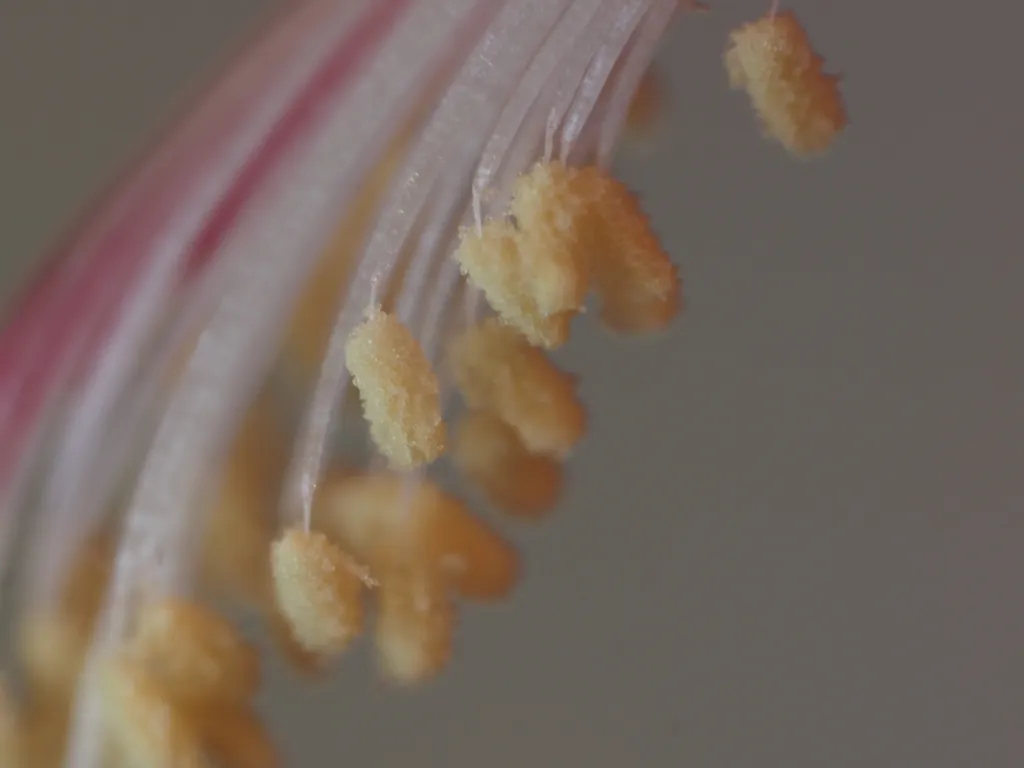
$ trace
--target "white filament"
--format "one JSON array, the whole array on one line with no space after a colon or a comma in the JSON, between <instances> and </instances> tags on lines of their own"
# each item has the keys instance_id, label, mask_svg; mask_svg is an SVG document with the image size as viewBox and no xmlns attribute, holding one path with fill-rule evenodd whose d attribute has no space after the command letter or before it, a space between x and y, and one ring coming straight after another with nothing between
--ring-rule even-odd
<instances>
[{"instance_id":1,"label":"white filament","mask_svg":"<svg viewBox=\"0 0 1024 768\"><path fill-rule=\"evenodd\" d=\"M402 66L409 54L424 62L434 61L451 43L452 21L472 10L470 0L446 0L442 8L417 6L409 10L351 87L334 96L314 137L272 187L259 194L228 241L221 257L236 268L233 282L203 334L162 420L129 508L110 592L91 657L97 660L122 636L133 591L141 586L165 590L187 585L188 564L184 547L198 522L195 504L210 466L216 463L239 417L272 358L289 306L333 228L334 218L355 191L355 184L375 162L391 131L404 120L424 71ZM77 768L92 768L99 758L96 695L87 685L79 696L68 762Z\"/></svg>"},{"instance_id":2,"label":"white filament","mask_svg":"<svg viewBox=\"0 0 1024 768\"><path fill-rule=\"evenodd\" d=\"M600 42L589 47L593 54L586 72L576 91L573 105L564 118L561 140L561 158L563 162L568 160L570 151L579 138L599 99L612 70L636 27L651 5L652 0L634 0L628 3L619 3L620 8L605 11L593 26L602 28L595 30L600 37ZM581 60L586 52L581 51Z\"/></svg>"},{"instance_id":3,"label":"white filament","mask_svg":"<svg viewBox=\"0 0 1024 768\"><path fill-rule=\"evenodd\" d=\"M484 310L479 291L465 287L465 304L457 307L450 299L460 285L457 266L449 257L457 220L473 221L466 184L476 167L475 186L503 189L533 160L550 114L561 126L560 151L565 158L600 113L598 106L616 64L647 13L652 17L667 4L656 0L524 0L506 3L495 0L408 0L412 4L349 90L331 95L312 136L289 156L282 171L249 203L219 254L229 280L161 420L129 507L110 593L91 658L97 659L123 636L133 597L140 589L189 590L192 567L190 541L202 521L197 502L242 415L271 366L291 308L343 210L417 106L425 83L450 79L457 62L465 62L426 124L377 223L336 318L326 356L302 425L285 487L284 513L309 518L328 440L347 381L343 346L371 296L383 289L403 253L412 260L397 310L403 319L417 318L420 341L433 359L446 335L445 312L460 310L456 324L476 318ZM172 272L153 271L154 307L137 304L135 319L120 330L118 350L109 352L81 402L56 488L50 490L49 508L67 512L87 438L109 423L118 393L130 385L131 357L125 350L140 350L160 320ZM77 703L68 766L90 768L97 764L99 732L92 692L87 685ZM471 16L489 24L484 37L453 38L459 22ZM171 247L158 263L174 263ZM341 4L324 2L320 8L341 8ZM616 86L626 89L624 73ZM480 44L467 59L470 44Z\"/></svg>"},{"instance_id":4,"label":"white filament","mask_svg":"<svg viewBox=\"0 0 1024 768\"><path fill-rule=\"evenodd\" d=\"M36 553L29 561L34 571L28 580L42 600L50 599L66 561L103 511L104 498L98 491L110 485L109 478L99 469L108 452L95 450L109 434L111 416L120 405L138 363L170 311L182 265L190 253L190 248L215 203L219 201L284 111L352 23L352 12L330 14L326 5L316 3L300 15L288 20L284 35L274 37L264 51L260 49L254 63L226 81L213 103L221 110L259 86L260 96L237 138L214 162L199 170L182 205L153 242L150 255L141 258L145 266L137 287L110 337L106 341L93 371L76 397L38 515ZM297 55L285 59L294 47Z\"/></svg>"},{"instance_id":5,"label":"white filament","mask_svg":"<svg viewBox=\"0 0 1024 768\"><path fill-rule=\"evenodd\" d=\"M562 11L557 22L530 63L515 92L503 109L494 131L484 149L474 178L472 194L476 203L465 218L464 226L475 225L479 207L486 212L479 214L487 218L504 213L512 183L528 166L536 154L538 123L537 118L547 110L548 101L540 97L550 91L551 78L564 61L566 48L571 50L579 37L587 30L604 0L578 0ZM439 282L430 293L423 324L428 334L436 334L441 327L448 333L457 333L477 316L479 310L473 309L467 314L457 312L445 323L445 314L455 308L452 299L460 269L454 259L448 257L443 265ZM467 290L477 307L482 303L482 295L476 287L469 286ZM458 244L450 243L449 252Z\"/></svg>"},{"instance_id":6,"label":"white filament","mask_svg":"<svg viewBox=\"0 0 1024 768\"><path fill-rule=\"evenodd\" d=\"M286 478L282 515L309 524L316 485L321 473L330 430L338 426L338 406L348 382L345 360L345 342L366 308L367 286L372 279L388 280L418 218L430 201L438 184L450 179L457 185L464 184L463 174L467 177L507 97L531 59L536 48L558 16L558 4L545 0L505 4L478 48L452 82L400 172L398 184L377 223L345 297L339 307L329 344L306 416L301 427L291 468ZM473 142L473 131L480 131L479 141Z\"/></svg>"}]
</instances>

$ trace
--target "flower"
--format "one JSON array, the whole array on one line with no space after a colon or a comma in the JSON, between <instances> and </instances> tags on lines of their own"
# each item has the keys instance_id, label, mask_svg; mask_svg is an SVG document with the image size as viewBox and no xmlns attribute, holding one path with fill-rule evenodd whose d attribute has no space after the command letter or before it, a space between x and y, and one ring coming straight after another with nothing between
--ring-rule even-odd
<instances>
[{"instance_id":1,"label":"flower","mask_svg":"<svg viewBox=\"0 0 1024 768\"><path fill-rule=\"evenodd\" d=\"M595 294L602 325L621 335L661 332L683 309L680 276L633 195L607 169L659 39L680 8L675 0L371 0L349 3L307 0L276 13L66 242L10 317L0 341L0 565L6 562L15 519L31 519L18 652L26 694L1 703L0 751L16 765L76 765L240 766L277 765L273 747L251 706L260 681L260 657L214 601L225 600L258 615L286 658L313 677L371 623L382 675L398 685L421 683L444 670L457 636L457 617L465 602L502 600L515 588L521 564L509 539L436 478L447 463L494 506L519 519L538 519L558 504L565 467L589 422L574 376L557 368L548 353L565 342Z\"/></svg>"}]
</instances>

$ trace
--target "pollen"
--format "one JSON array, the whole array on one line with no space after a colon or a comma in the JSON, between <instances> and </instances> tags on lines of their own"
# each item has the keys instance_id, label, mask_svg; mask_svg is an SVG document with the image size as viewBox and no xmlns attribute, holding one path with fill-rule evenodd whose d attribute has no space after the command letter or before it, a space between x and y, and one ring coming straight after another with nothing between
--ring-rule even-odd
<instances>
[{"instance_id":1,"label":"pollen","mask_svg":"<svg viewBox=\"0 0 1024 768\"><path fill-rule=\"evenodd\" d=\"M494 319L488 319L464 332L453 345L451 363L458 387L469 408L491 411L515 429L526 448L532 453L560 458L567 456L586 432L587 412L577 396L577 378L558 369L543 351L533 346L514 329Z\"/></svg>"},{"instance_id":2,"label":"pollen","mask_svg":"<svg viewBox=\"0 0 1024 768\"><path fill-rule=\"evenodd\" d=\"M609 329L618 333L633 335L662 331L680 312L683 304L681 283L677 268L663 248L636 196L622 183L600 169L592 167L581 171L579 185L591 202L594 212L595 239L594 270L595 287L601 298L601 321Z\"/></svg>"},{"instance_id":3,"label":"pollen","mask_svg":"<svg viewBox=\"0 0 1024 768\"><path fill-rule=\"evenodd\" d=\"M788 11L767 15L732 32L724 59L731 87L746 91L767 135L778 141L792 154L804 156L824 152L846 125L847 117L837 76L823 72L823 59L814 50L806 31L793 13Z\"/></svg>"},{"instance_id":4,"label":"pollen","mask_svg":"<svg viewBox=\"0 0 1024 768\"><path fill-rule=\"evenodd\" d=\"M341 654L362 630L364 622L363 585L352 558L320 532L305 532L297 527L284 532L273 544L271 560L276 599L282 615L286 620L296 641L307 651L324 656Z\"/></svg>"},{"instance_id":5,"label":"pollen","mask_svg":"<svg viewBox=\"0 0 1024 768\"><path fill-rule=\"evenodd\" d=\"M385 679L398 684L409 685L422 682L433 677L445 667L451 655L456 613L442 581L428 571L391 572L379 588L375 641L380 669Z\"/></svg>"},{"instance_id":6,"label":"pollen","mask_svg":"<svg viewBox=\"0 0 1024 768\"><path fill-rule=\"evenodd\" d=\"M293 671L308 679L316 679L324 671L327 660L324 655L306 648L297 637L288 619L275 604L264 610L265 626L277 652Z\"/></svg>"},{"instance_id":7,"label":"pollen","mask_svg":"<svg viewBox=\"0 0 1024 768\"><path fill-rule=\"evenodd\" d=\"M559 500L563 485L563 468L561 462L548 456L539 456L529 452L515 430L490 411L469 411L460 422L454 443L453 462L465 478L479 487L490 502L503 511L517 517L536 518L551 510Z\"/></svg>"},{"instance_id":8,"label":"pollen","mask_svg":"<svg viewBox=\"0 0 1024 768\"><path fill-rule=\"evenodd\" d=\"M139 613L129 647L133 656L146 666L148 672L174 700L232 703L245 703L254 696L260 684L260 663L257 651L242 639L231 623L217 613L196 603L176 598L164 598L144 605Z\"/></svg>"},{"instance_id":9,"label":"pollen","mask_svg":"<svg viewBox=\"0 0 1024 768\"><path fill-rule=\"evenodd\" d=\"M488 221L478 232L473 228L465 230L455 256L468 280L483 292L495 312L537 346L552 349L562 345L568 338L572 319L582 310L590 287L590 229L586 202L575 190L576 170L558 163L539 163L517 180L513 188L510 217Z\"/></svg>"},{"instance_id":10,"label":"pollen","mask_svg":"<svg viewBox=\"0 0 1024 768\"><path fill-rule=\"evenodd\" d=\"M550 314L561 311L577 312L581 310L589 289L590 258L588 252L591 236L587 200L578 193L577 184L578 170L557 162L535 164L530 171L518 177L512 189L510 213L518 233L519 249L525 256L524 261L533 267L525 276L525 282L541 313Z\"/></svg>"},{"instance_id":11,"label":"pollen","mask_svg":"<svg viewBox=\"0 0 1024 768\"><path fill-rule=\"evenodd\" d=\"M502 537L474 515L461 500L443 490L428 479L410 481L398 475L380 472L329 479L325 482L316 516L317 522L359 560L366 563L371 577L382 582L393 572L413 566L441 577L447 585L465 597L483 600L499 599L507 595L517 582L519 570L518 553Z\"/></svg>"},{"instance_id":12,"label":"pollen","mask_svg":"<svg viewBox=\"0 0 1024 768\"><path fill-rule=\"evenodd\" d=\"M432 462L443 453L445 445L445 427L441 411L440 385L436 374L420 345L406 326L393 316L378 309L371 309L363 323L353 331L346 344L346 364L360 394L373 441L381 452L395 468L409 469Z\"/></svg>"},{"instance_id":13,"label":"pollen","mask_svg":"<svg viewBox=\"0 0 1024 768\"><path fill-rule=\"evenodd\" d=\"M102 672L101 690L106 728L116 755L126 765L160 768L203 768L204 756L199 734L184 712L166 693L141 664L123 655L108 660Z\"/></svg>"}]
</instances>

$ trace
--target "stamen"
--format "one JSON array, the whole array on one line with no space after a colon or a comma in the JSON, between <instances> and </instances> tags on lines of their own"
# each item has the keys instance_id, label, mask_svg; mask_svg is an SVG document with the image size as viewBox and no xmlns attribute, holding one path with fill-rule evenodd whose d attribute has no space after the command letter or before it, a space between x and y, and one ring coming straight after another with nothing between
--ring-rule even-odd
<instances>
[{"instance_id":1,"label":"stamen","mask_svg":"<svg viewBox=\"0 0 1024 768\"><path fill-rule=\"evenodd\" d=\"M767 135L778 141L794 155L807 156L825 151L847 125L847 117L839 85L840 77L823 72L823 60L813 49L808 35L792 11L777 12L774 5L769 14L732 32L724 60L732 88L746 91Z\"/></svg>"},{"instance_id":2,"label":"stamen","mask_svg":"<svg viewBox=\"0 0 1024 768\"><path fill-rule=\"evenodd\" d=\"M491 411L516 430L529 452L561 458L569 454L585 433L587 422L586 412L576 393L577 383L574 377L559 370L542 351L532 346L515 330L492 318L464 333L455 343L451 351L451 363L455 379L465 401L471 408Z\"/></svg>"},{"instance_id":3,"label":"stamen","mask_svg":"<svg viewBox=\"0 0 1024 768\"><path fill-rule=\"evenodd\" d=\"M594 228L593 267L595 286L602 299L601 320L611 330L626 334L648 333L663 330L682 310L682 296L678 270L662 247L638 201L626 186L598 168L592 167L579 172L576 186L580 196L590 201Z\"/></svg>"},{"instance_id":4,"label":"stamen","mask_svg":"<svg viewBox=\"0 0 1024 768\"><path fill-rule=\"evenodd\" d=\"M448 662L451 652L456 613L442 583L435 575L424 571L411 570L391 572L382 582L378 597L378 609L375 638L380 668L386 679L404 685L419 683L436 675Z\"/></svg>"},{"instance_id":5,"label":"stamen","mask_svg":"<svg viewBox=\"0 0 1024 768\"><path fill-rule=\"evenodd\" d=\"M360 561L366 563L373 577L382 582L391 572L412 566L441 575L447 584L465 597L488 600L505 597L518 580L519 560L516 551L504 539L471 513L464 503L427 479L412 487L403 476L380 472L353 475L343 475L325 482L322 500L317 510L316 522Z\"/></svg>"},{"instance_id":6,"label":"stamen","mask_svg":"<svg viewBox=\"0 0 1024 768\"><path fill-rule=\"evenodd\" d=\"M272 568L276 598L281 614L287 621L295 640L308 652L322 656L334 656L344 651L363 628L363 585L356 566L348 556L322 533L293 528L284 532L274 544L272 552Z\"/></svg>"},{"instance_id":7,"label":"stamen","mask_svg":"<svg viewBox=\"0 0 1024 768\"><path fill-rule=\"evenodd\" d=\"M199 733L184 713L146 671L142 665L125 656L109 659L102 668L101 683L104 722L116 757L125 765L167 768L203 768L204 758Z\"/></svg>"},{"instance_id":8,"label":"stamen","mask_svg":"<svg viewBox=\"0 0 1024 768\"><path fill-rule=\"evenodd\" d=\"M371 435L377 447L393 466L400 469L410 469L432 462L444 452L446 432L441 410L440 384L431 364L409 329L390 314L373 307L367 314L365 321L352 332L346 346L346 366L361 396L365 416L369 424Z\"/></svg>"},{"instance_id":9,"label":"stamen","mask_svg":"<svg viewBox=\"0 0 1024 768\"><path fill-rule=\"evenodd\" d=\"M229 622L212 610L191 602L175 598L165 598L144 605L139 612L134 632L126 648L133 658L144 665L152 679L176 702L214 702L226 704L246 704L255 694L260 682L260 663L256 650L243 640Z\"/></svg>"},{"instance_id":10,"label":"stamen","mask_svg":"<svg viewBox=\"0 0 1024 768\"><path fill-rule=\"evenodd\" d=\"M560 462L550 457L531 454L523 444L517 432L494 414L486 411L470 411L460 422L454 443L453 460L455 465L466 478L477 485L494 505L511 515L528 518L540 517L547 512L558 502L563 487L563 469Z\"/></svg>"}]
</instances>

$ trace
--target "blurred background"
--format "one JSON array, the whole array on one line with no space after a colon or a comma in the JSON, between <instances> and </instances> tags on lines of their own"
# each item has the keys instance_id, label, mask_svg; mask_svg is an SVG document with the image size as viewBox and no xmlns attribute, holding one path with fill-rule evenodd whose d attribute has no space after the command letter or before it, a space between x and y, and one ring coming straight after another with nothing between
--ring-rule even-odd
<instances>
[{"instance_id":1,"label":"blurred background","mask_svg":"<svg viewBox=\"0 0 1024 768\"><path fill-rule=\"evenodd\" d=\"M623 150L619 170L638 191L685 276L689 310L670 335L644 344L613 344L585 324L563 358L582 378L594 430L574 461L572 493L549 523L515 532L527 556L525 582L507 606L464 611L456 662L439 681L411 694L378 685L370 653L360 650L317 687L276 672L265 701L289 766L706 766L1024 766L1024 521L1024 355L1019 345L1023 308L1024 111L1019 80L1020 12L988 3L908 4L793 0L828 68L842 72L852 127L828 157L799 163L761 137L744 96L728 92L721 56L728 30L765 12L768 1L715 2L712 15L685 17L666 42L659 66L669 84L668 120L653 148ZM164 115L173 98L269 3L252 0L0 0L0 286L7 297L59 229Z\"/></svg>"}]
</instances>

